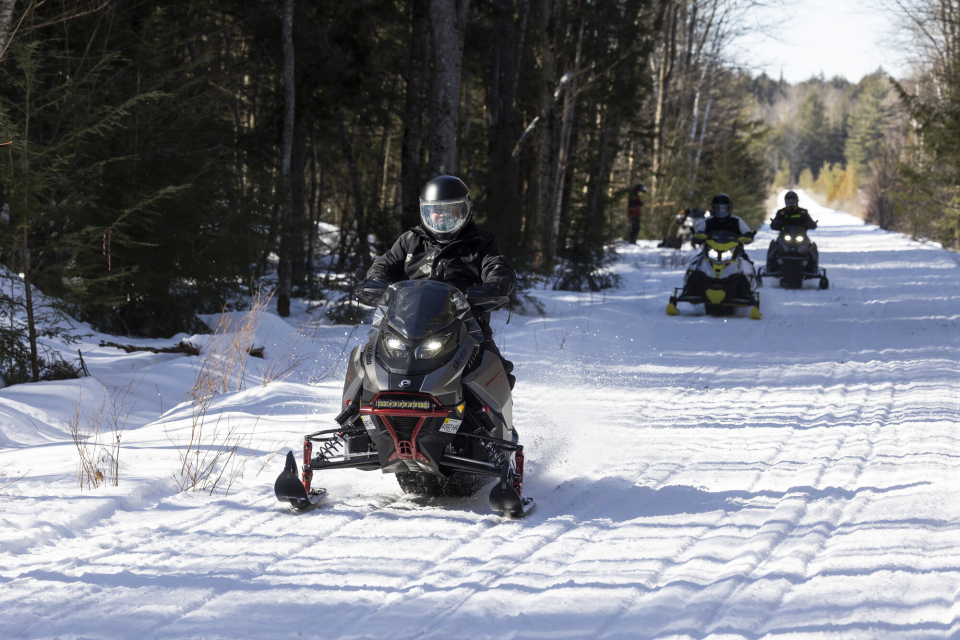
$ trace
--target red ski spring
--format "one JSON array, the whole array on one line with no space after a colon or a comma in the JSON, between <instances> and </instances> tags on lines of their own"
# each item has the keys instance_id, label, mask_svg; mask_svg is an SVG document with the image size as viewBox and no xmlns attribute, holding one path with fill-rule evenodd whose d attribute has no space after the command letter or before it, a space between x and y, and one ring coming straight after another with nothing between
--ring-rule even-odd
<instances>
[{"instance_id":1,"label":"red ski spring","mask_svg":"<svg viewBox=\"0 0 960 640\"><path fill-rule=\"evenodd\" d=\"M312 452L312 441L306 440L305 439L303 447L303 461L304 465L309 465L311 460ZM313 472L311 469L307 468L303 470L302 479L303 485L308 495L309 494L312 480Z\"/></svg>"}]
</instances>

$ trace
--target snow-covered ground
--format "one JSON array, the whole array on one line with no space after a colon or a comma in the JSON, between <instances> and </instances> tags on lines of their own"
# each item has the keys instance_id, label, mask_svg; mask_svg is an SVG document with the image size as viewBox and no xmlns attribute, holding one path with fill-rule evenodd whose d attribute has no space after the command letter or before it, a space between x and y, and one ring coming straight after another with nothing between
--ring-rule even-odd
<instances>
[{"instance_id":1,"label":"snow-covered ground","mask_svg":"<svg viewBox=\"0 0 960 640\"><path fill-rule=\"evenodd\" d=\"M339 398L340 380L327 376L346 341L355 345L366 331L324 326L309 344L315 354L290 378L263 386L254 361L243 391L216 396L211 412L253 434L253 453L228 496L177 492L171 475L179 466L175 445L190 428L190 404L180 404L192 380L196 357L121 353L89 338L80 345L93 378L0 389L0 470L24 478L0 491L0 638L763 638L767 637L944 638L960 636L960 430L960 273L958 255L890 233L803 199L821 226L814 234L831 281L830 290L781 291L769 279L760 297L764 320L707 318L684 304L680 318L664 315L668 296L682 280L683 268L666 267L653 243L624 247L617 267L625 286L601 295L540 291L547 315L501 317L498 340L517 365L516 419L528 455L524 492L537 498L539 509L525 521L506 521L489 513L484 492L472 499L417 500L402 496L393 476L345 470L314 479L332 493L324 507L298 515L274 500L272 484L284 461L266 456L281 444L298 449L302 433L330 423ZM64 427L82 390L86 410L105 388L142 379L121 454L120 486L79 491L76 450ZM257 336L270 354L289 344L291 329L270 315ZM750 254L761 264L771 232L765 227Z\"/></svg>"}]
</instances>

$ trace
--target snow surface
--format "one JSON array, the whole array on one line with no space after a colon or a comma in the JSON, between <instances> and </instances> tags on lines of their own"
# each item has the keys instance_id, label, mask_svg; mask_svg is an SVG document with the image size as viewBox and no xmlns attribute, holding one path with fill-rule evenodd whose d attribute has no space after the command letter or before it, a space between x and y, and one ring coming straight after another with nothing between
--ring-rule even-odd
<instances>
[{"instance_id":1,"label":"snow surface","mask_svg":"<svg viewBox=\"0 0 960 640\"><path fill-rule=\"evenodd\" d=\"M517 366L516 419L528 455L524 493L535 497L540 508L525 521L508 521L490 513L485 497L427 500L404 497L391 475L345 470L314 479L332 493L324 507L299 515L276 501L271 487L284 462L280 454L256 471L280 445L299 449L302 433L331 424L341 392L337 356L366 334L351 327L321 327L307 344L315 353L291 378L262 386L259 360L249 363L246 390L214 397L215 411L253 435L253 456L228 496L178 492L171 476L178 463L173 444L190 426L190 405L185 403L197 358L177 355L128 354L97 346L101 335L79 344L93 377L0 389L0 470L24 478L0 491L0 638L809 638L944 638L960 636L960 509L958 421L960 278L957 254L864 224L850 215L825 209L800 196L821 226L814 233L832 288L782 291L770 280L760 292L764 320L710 318L683 304L679 318L664 315L668 296L682 281L683 267L669 267L671 253L647 243L623 247L616 267L625 286L599 295L538 291L547 315L499 317L498 340ZM120 486L80 492L76 479L77 453L63 426L80 398L92 404L106 387L142 380L122 451ZM272 354L289 347L294 329L269 315L255 338ZM759 265L773 233L765 226L751 252Z\"/></svg>"}]
</instances>

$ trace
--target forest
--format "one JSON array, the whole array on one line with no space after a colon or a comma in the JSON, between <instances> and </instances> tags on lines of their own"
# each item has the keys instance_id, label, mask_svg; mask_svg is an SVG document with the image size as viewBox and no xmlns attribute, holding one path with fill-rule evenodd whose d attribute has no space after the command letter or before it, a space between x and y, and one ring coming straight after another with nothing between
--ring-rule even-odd
<instances>
[{"instance_id":1,"label":"forest","mask_svg":"<svg viewBox=\"0 0 960 640\"><path fill-rule=\"evenodd\" d=\"M349 320L341 304L357 267L366 267L419 219L419 193L426 179L443 174L456 174L469 186L477 224L493 233L524 284L587 292L618 285L605 269L625 232L627 195L635 184L647 185L641 238L660 239L680 208L708 205L714 193L728 192L739 215L755 227L763 222L775 188L794 185L856 209L872 223L957 247L960 84L955 4L929 1L902 6L904 33L919 61L911 77L894 79L881 70L858 81L816 78L794 85L750 72L731 55L753 3L730 0L354 0L350 2L211 0L0 0L0 377L5 385L69 374L71 366L44 354L43 337L70 339L69 317L115 335L161 337L204 329L197 315L242 307L262 288L270 289L277 314L289 316L291 304L310 303L338 321Z\"/></svg>"}]
</instances>

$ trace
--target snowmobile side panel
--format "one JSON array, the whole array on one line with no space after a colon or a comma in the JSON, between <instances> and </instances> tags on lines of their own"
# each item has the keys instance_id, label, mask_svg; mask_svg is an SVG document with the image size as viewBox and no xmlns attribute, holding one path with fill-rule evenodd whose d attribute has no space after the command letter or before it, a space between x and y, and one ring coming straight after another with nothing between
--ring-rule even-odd
<instances>
[{"instance_id":1,"label":"snowmobile side panel","mask_svg":"<svg viewBox=\"0 0 960 640\"><path fill-rule=\"evenodd\" d=\"M363 384L363 379L365 375L361 360L363 356L360 346L356 346L353 350L349 359L344 385L343 398L344 403L357 397Z\"/></svg>"},{"instance_id":2,"label":"snowmobile side panel","mask_svg":"<svg viewBox=\"0 0 960 640\"><path fill-rule=\"evenodd\" d=\"M478 346L477 341L464 330L464 336L461 345L446 365L426 375L419 388L421 392L430 394L446 405L456 404L460 399L458 395L463 369Z\"/></svg>"},{"instance_id":3,"label":"snowmobile side panel","mask_svg":"<svg viewBox=\"0 0 960 640\"><path fill-rule=\"evenodd\" d=\"M484 351L481 363L476 369L463 378L463 384L503 422L509 433L503 434L503 438L509 440L512 436L512 398L509 383L502 361L492 352Z\"/></svg>"}]
</instances>

